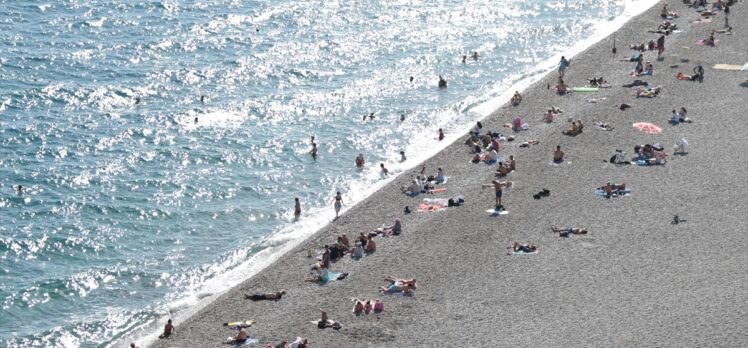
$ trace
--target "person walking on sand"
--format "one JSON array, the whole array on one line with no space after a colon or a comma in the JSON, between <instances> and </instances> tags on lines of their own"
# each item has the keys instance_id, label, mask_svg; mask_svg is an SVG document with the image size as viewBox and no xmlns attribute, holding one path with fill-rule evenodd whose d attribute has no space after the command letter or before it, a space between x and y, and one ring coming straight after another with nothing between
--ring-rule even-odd
<instances>
[{"instance_id":1,"label":"person walking on sand","mask_svg":"<svg viewBox=\"0 0 748 348\"><path fill-rule=\"evenodd\" d=\"M565 58L565 56L562 56L559 63L558 70L560 77L563 78L565 73L566 68L570 65L570 61Z\"/></svg>"},{"instance_id":2,"label":"person walking on sand","mask_svg":"<svg viewBox=\"0 0 748 348\"><path fill-rule=\"evenodd\" d=\"M297 218L301 215L301 206L300 201L298 197L295 198L294 216Z\"/></svg>"},{"instance_id":3,"label":"person walking on sand","mask_svg":"<svg viewBox=\"0 0 748 348\"><path fill-rule=\"evenodd\" d=\"M336 220L339 216L339 212L342 206L342 196L340 192L338 191L335 196L334 199L335 218Z\"/></svg>"},{"instance_id":4,"label":"person walking on sand","mask_svg":"<svg viewBox=\"0 0 748 348\"><path fill-rule=\"evenodd\" d=\"M661 54L664 52L665 48L665 37L666 36L662 35L658 38L657 43L658 57L658 61L661 57Z\"/></svg>"},{"instance_id":5,"label":"person walking on sand","mask_svg":"<svg viewBox=\"0 0 748 348\"><path fill-rule=\"evenodd\" d=\"M363 154L359 153L355 160L355 164L357 168L361 169L364 167L365 161Z\"/></svg>"},{"instance_id":6,"label":"person walking on sand","mask_svg":"<svg viewBox=\"0 0 748 348\"><path fill-rule=\"evenodd\" d=\"M511 182L501 182L497 180L493 180L491 183L482 185L482 188L490 187L493 186L495 190L495 207L498 208L503 208L502 201L502 187L511 187Z\"/></svg>"}]
</instances>

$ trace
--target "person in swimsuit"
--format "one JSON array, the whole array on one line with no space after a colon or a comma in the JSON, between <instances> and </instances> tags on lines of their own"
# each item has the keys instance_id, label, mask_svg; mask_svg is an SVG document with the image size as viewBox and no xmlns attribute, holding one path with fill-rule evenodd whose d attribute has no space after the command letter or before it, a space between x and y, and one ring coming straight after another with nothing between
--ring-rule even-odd
<instances>
[{"instance_id":1,"label":"person in swimsuit","mask_svg":"<svg viewBox=\"0 0 748 348\"><path fill-rule=\"evenodd\" d=\"M283 289L279 291L274 293L262 293L248 294L244 294L245 298L253 301L270 300L277 301L281 299L283 295L287 293L287 289Z\"/></svg>"},{"instance_id":2,"label":"person in swimsuit","mask_svg":"<svg viewBox=\"0 0 748 348\"><path fill-rule=\"evenodd\" d=\"M298 218L301 214L301 206L300 201L298 197L295 198L294 216Z\"/></svg>"},{"instance_id":3,"label":"person in swimsuit","mask_svg":"<svg viewBox=\"0 0 748 348\"><path fill-rule=\"evenodd\" d=\"M359 153L355 160L355 163L356 167L360 169L363 168L364 164L365 164L365 160L362 154L360 153Z\"/></svg>"},{"instance_id":4,"label":"person in swimsuit","mask_svg":"<svg viewBox=\"0 0 748 348\"><path fill-rule=\"evenodd\" d=\"M317 155L317 144L313 142L310 144L312 145L312 149L311 149L310 153L314 161L316 161Z\"/></svg>"},{"instance_id":5,"label":"person in swimsuit","mask_svg":"<svg viewBox=\"0 0 748 348\"><path fill-rule=\"evenodd\" d=\"M514 252L521 252L528 253L535 252L538 248L534 245L522 243L514 242L513 247Z\"/></svg>"},{"instance_id":6,"label":"person in swimsuit","mask_svg":"<svg viewBox=\"0 0 748 348\"><path fill-rule=\"evenodd\" d=\"M406 155L405 157L405 153L404 151L400 151L400 153L401 157L400 162L403 162L407 160Z\"/></svg>"},{"instance_id":7,"label":"person in swimsuit","mask_svg":"<svg viewBox=\"0 0 748 348\"><path fill-rule=\"evenodd\" d=\"M339 215L339 212L342 206L342 197L340 192L338 191L335 196L334 199L334 207L336 215L335 214L335 219L337 219Z\"/></svg>"},{"instance_id":8,"label":"person in swimsuit","mask_svg":"<svg viewBox=\"0 0 748 348\"><path fill-rule=\"evenodd\" d=\"M586 234L587 230L586 229L576 228L567 227L562 229L560 229L554 226L550 227L554 233L559 233L561 237L568 237L569 234Z\"/></svg>"},{"instance_id":9,"label":"person in swimsuit","mask_svg":"<svg viewBox=\"0 0 748 348\"><path fill-rule=\"evenodd\" d=\"M440 127L439 131L438 140L440 141L444 139L445 137L445 136L442 129Z\"/></svg>"},{"instance_id":10,"label":"person in swimsuit","mask_svg":"<svg viewBox=\"0 0 748 348\"><path fill-rule=\"evenodd\" d=\"M510 154L509 159L509 169L512 171L516 170L516 162L512 154L511 156Z\"/></svg>"},{"instance_id":11,"label":"person in swimsuit","mask_svg":"<svg viewBox=\"0 0 748 348\"><path fill-rule=\"evenodd\" d=\"M382 176L386 176L385 177L389 175L389 171L388 170L385 166L384 163L380 163L381 172Z\"/></svg>"},{"instance_id":12,"label":"person in swimsuit","mask_svg":"<svg viewBox=\"0 0 748 348\"><path fill-rule=\"evenodd\" d=\"M170 337L172 334L176 333L175 327L173 326L172 321L170 318L165 326L163 333L158 337L162 339Z\"/></svg>"},{"instance_id":13,"label":"person in swimsuit","mask_svg":"<svg viewBox=\"0 0 748 348\"><path fill-rule=\"evenodd\" d=\"M439 78L438 87L442 89L447 87L447 82L440 74Z\"/></svg>"},{"instance_id":14,"label":"person in swimsuit","mask_svg":"<svg viewBox=\"0 0 748 348\"><path fill-rule=\"evenodd\" d=\"M562 56L559 63L558 69L559 75L562 78L564 76L566 68L570 65L570 61L565 58L565 56Z\"/></svg>"},{"instance_id":15,"label":"person in swimsuit","mask_svg":"<svg viewBox=\"0 0 748 348\"><path fill-rule=\"evenodd\" d=\"M238 326L238 331L235 337L227 341L226 344L241 344L246 342L248 338L248 334L247 333L242 326Z\"/></svg>"},{"instance_id":16,"label":"person in swimsuit","mask_svg":"<svg viewBox=\"0 0 748 348\"><path fill-rule=\"evenodd\" d=\"M562 163L564 159L564 153L565 152L561 151L561 148L559 144L556 149L553 153L553 163Z\"/></svg>"},{"instance_id":17,"label":"person in swimsuit","mask_svg":"<svg viewBox=\"0 0 748 348\"><path fill-rule=\"evenodd\" d=\"M482 188L493 186L495 190L495 206L498 208L502 207L501 199L502 197L502 187L511 187L511 182L501 182L497 180L493 180L491 183L482 185Z\"/></svg>"}]
</instances>

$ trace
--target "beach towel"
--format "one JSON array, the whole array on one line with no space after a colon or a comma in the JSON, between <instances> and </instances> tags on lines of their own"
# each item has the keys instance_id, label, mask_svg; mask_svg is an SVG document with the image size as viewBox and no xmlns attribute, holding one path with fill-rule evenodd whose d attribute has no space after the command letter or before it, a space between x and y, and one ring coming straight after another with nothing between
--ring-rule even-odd
<instances>
[{"instance_id":1,"label":"beach towel","mask_svg":"<svg viewBox=\"0 0 748 348\"><path fill-rule=\"evenodd\" d=\"M439 211L447 208L445 207L447 206L428 204L423 203L421 204L420 204L417 210L417 211L422 212L432 212Z\"/></svg>"},{"instance_id":2,"label":"beach towel","mask_svg":"<svg viewBox=\"0 0 748 348\"><path fill-rule=\"evenodd\" d=\"M512 247L511 254L514 255L526 255L537 254L538 252L538 250L537 249L531 252L518 251L514 251Z\"/></svg>"},{"instance_id":3,"label":"beach towel","mask_svg":"<svg viewBox=\"0 0 748 348\"><path fill-rule=\"evenodd\" d=\"M490 209L485 211L490 214L492 216L507 215L509 212L503 209L498 210L496 209Z\"/></svg>"},{"instance_id":4,"label":"beach towel","mask_svg":"<svg viewBox=\"0 0 748 348\"><path fill-rule=\"evenodd\" d=\"M703 39L699 39L701 40L697 40L696 43L698 45L706 45L706 41ZM713 46L716 46L719 41L720 40L716 39Z\"/></svg>"},{"instance_id":5,"label":"beach towel","mask_svg":"<svg viewBox=\"0 0 748 348\"><path fill-rule=\"evenodd\" d=\"M738 71L742 70L743 66L739 65L727 64L715 64L712 69L721 70Z\"/></svg>"},{"instance_id":6,"label":"beach towel","mask_svg":"<svg viewBox=\"0 0 748 348\"><path fill-rule=\"evenodd\" d=\"M252 326L254 322L253 320L244 320L246 321L228 322L223 324L223 326L228 327L231 329L236 329L240 327L245 328Z\"/></svg>"},{"instance_id":7,"label":"beach towel","mask_svg":"<svg viewBox=\"0 0 748 348\"><path fill-rule=\"evenodd\" d=\"M594 92L598 92L600 90L596 87L573 87L572 86L571 91L575 92L584 93Z\"/></svg>"},{"instance_id":8,"label":"beach towel","mask_svg":"<svg viewBox=\"0 0 748 348\"><path fill-rule=\"evenodd\" d=\"M627 189L626 190L620 191L619 191L610 196L612 197L630 196L631 190ZM607 195L605 191L601 189L595 189L594 194L598 196L607 197Z\"/></svg>"},{"instance_id":9,"label":"beach towel","mask_svg":"<svg viewBox=\"0 0 748 348\"><path fill-rule=\"evenodd\" d=\"M674 76L680 80L690 80L691 78L692 77L681 72L680 72Z\"/></svg>"},{"instance_id":10,"label":"beach towel","mask_svg":"<svg viewBox=\"0 0 748 348\"><path fill-rule=\"evenodd\" d=\"M256 338L248 337L244 342L240 343L230 343L230 345L232 345L236 347L253 345L254 344L259 342L260 341ZM231 337L227 338L226 342L232 342L234 339L234 337Z\"/></svg>"},{"instance_id":11,"label":"beach towel","mask_svg":"<svg viewBox=\"0 0 748 348\"><path fill-rule=\"evenodd\" d=\"M438 193L440 193L447 192L447 188L437 188L433 189L426 191L431 194Z\"/></svg>"}]
</instances>

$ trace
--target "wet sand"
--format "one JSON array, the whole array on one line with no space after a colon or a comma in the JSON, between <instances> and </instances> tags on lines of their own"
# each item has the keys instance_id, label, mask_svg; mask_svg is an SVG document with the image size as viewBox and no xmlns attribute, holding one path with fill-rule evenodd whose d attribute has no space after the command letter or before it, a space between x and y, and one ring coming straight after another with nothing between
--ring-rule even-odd
<instances>
[{"instance_id":1,"label":"wet sand","mask_svg":"<svg viewBox=\"0 0 748 348\"><path fill-rule=\"evenodd\" d=\"M716 34L720 44L713 48L694 44L712 29L722 29L725 17L721 12L709 23L692 23L699 15L678 1L669 5L682 15L673 21L683 32L668 35L664 61L656 61L656 51L644 52L644 60L654 63L655 76L640 78L663 88L657 99L634 98L633 89L620 86L631 81L634 64L618 60L633 53L627 45L657 39L660 35L645 32L657 28L661 4L634 18L615 34L618 54L612 55L612 36L573 57L564 80L571 86L586 86L588 78L602 76L613 86L596 92L558 96L545 87L555 84L557 73L551 73L525 91L519 107L503 106L482 122L487 129L517 136L515 141L502 143L501 155L515 155L518 169L506 177L516 185L502 197L509 214L491 218L485 210L493 208L494 190L480 186L491 181L496 167L471 163L465 136L424 163L431 175L441 166L450 178L447 193L407 197L397 188L411 181L421 165L399 177L257 275L225 293L184 322L177 323L177 335L157 342L154 347L218 347L233 332L220 325L227 321L253 319L257 323L247 331L263 345L307 336L311 347L423 347L492 346L561 347L748 347L748 240L744 218L748 209L748 157L746 109L748 102L748 72L713 70L714 63L741 64L748 62L748 5L740 2L731 9L730 20L737 35ZM302 281L314 260L306 257L307 249L332 244L341 232L351 237L392 222L394 217L401 217L405 229L400 237L376 238L378 251L358 261L346 258L331 265L332 271L351 272L347 279L322 286ZM670 156L666 166L616 166L603 162L621 148L631 155L634 144L661 143L671 155L673 144L684 136L691 145L687 156ZM415 296L397 297L376 292L386 275L419 279ZM445 198L463 194L466 204L439 212L402 214L404 205L414 210L424 198ZM351 298L378 299L386 304L384 313L353 316ZM593 190L609 181L626 184L632 195L609 199L593 195ZM245 292L269 292L284 288L290 291L281 301L252 302L243 298ZM327 310L330 318L342 322L342 330L320 329L310 322L319 318L319 307ZM537 243L540 252L533 255L511 255L507 247L514 241ZM586 235L561 238L549 230L551 225L583 227L591 231ZM698 61L705 69L704 83L676 80L678 70L689 74ZM693 124L668 125L672 109L686 108ZM576 138L562 135L571 117L584 121L584 132ZM663 128L662 134L646 135L632 127L632 122L652 122ZM515 133L501 126L520 114L531 129ZM551 125L540 121L545 110L553 104L565 112ZM560 144L571 164L551 166L551 153ZM596 129L594 121L607 122L616 128L611 132ZM545 187L552 193L538 201L531 196ZM535 138L541 143L522 149L519 144ZM688 221L671 225L673 214ZM621 102L633 106L624 112L616 108ZM592 98L606 98L593 104L587 101Z\"/></svg>"}]
</instances>

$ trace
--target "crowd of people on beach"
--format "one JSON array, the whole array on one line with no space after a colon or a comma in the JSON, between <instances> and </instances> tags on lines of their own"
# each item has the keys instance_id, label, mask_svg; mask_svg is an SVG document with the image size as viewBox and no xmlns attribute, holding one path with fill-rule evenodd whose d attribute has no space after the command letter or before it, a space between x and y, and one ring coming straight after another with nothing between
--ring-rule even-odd
<instances>
[{"instance_id":1,"label":"crowd of people on beach","mask_svg":"<svg viewBox=\"0 0 748 348\"><path fill-rule=\"evenodd\" d=\"M365 260L366 256L376 252L378 238L394 237L403 234L403 225L400 218L395 218L392 224L363 232L351 239L344 233L337 236L335 242L325 245L318 251L310 249L306 255L315 260L303 281L320 284L346 279L350 273L330 271L331 264L346 257L356 260ZM501 153L506 147L501 143L515 141L515 135L506 136L500 131L489 131L479 120L469 132L465 141L470 157L469 162L477 164L497 165L496 169L488 170L493 179L487 183L481 183L481 188L493 188L494 194L493 206L496 211L503 211L506 203L504 192L513 186L513 181L499 181L518 170L514 153L506 159ZM666 3L659 12L663 22L654 30L648 31L661 36L646 43L629 45L635 54L619 61L635 63L631 76L644 78L655 75L654 63L643 58L647 51L657 51L658 62L666 48L665 36L673 34L679 27L672 21L684 15L670 9ZM446 193L447 178L442 167L428 175L425 165L407 185L402 184L398 187L403 194L413 197L423 194ZM634 157L627 158L621 149L606 162L613 164L666 165L668 156L663 145L656 143L633 146ZM387 275L376 291L380 294L412 296L418 288L416 278L401 278ZM735 5L735 1L716 0L710 5L704 0L683 0L702 17L713 17L721 11L725 14L725 28L730 6ZM384 301L377 299L354 299L352 314L359 315L384 312ZM663 86L650 87L648 81L637 79L622 87L635 89L634 96L638 98L655 98L662 92ZM595 189L595 194L608 198L630 195L631 189L625 184L608 181ZM558 64L558 79L553 91L561 96L572 92L563 80L573 62L562 56ZM245 298L252 301L280 301L290 291L284 288L273 292L245 294ZM327 311L320 309L320 318L314 322L320 329L331 328L337 331L343 327L341 321L329 319ZM673 110L667 122L673 125L693 122L684 106ZM513 241L508 248L515 254L532 254L538 251L538 245ZM551 231L562 237L588 234L588 230L582 227L552 227ZM435 206L459 206L465 200L457 196L450 198L429 198L428 202ZM584 125L581 119L570 119L570 128L562 131L564 135L575 137L583 134ZM541 122L554 123L564 111L552 105L542 117ZM551 154L551 164L558 165L566 162L566 153L557 144ZM704 81L704 68L699 64L694 69L694 75L677 74L678 79ZM225 342L233 344L245 342L250 338L244 327L238 326L236 336ZM530 127L518 115L508 127L516 134ZM307 347L308 339L298 338L292 342L266 346L301 348ZM589 78L589 88L609 88L610 84L601 77ZM343 202L342 194L338 191L332 199L336 220L339 216ZM687 154L688 142L683 138L674 145L673 154ZM169 338L177 332L170 318L159 338ZM524 98L516 90L509 102L512 106L519 106ZM363 154L358 154L354 161L355 168L362 169L367 163ZM714 46L718 41L715 37L716 30L712 30L704 41L705 45ZM300 199L296 198L294 204L294 215L297 219L302 213ZM310 154L316 162L317 144L312 136ZM612 131L613 127L606 123L596 121L595 126L603 130ZM531 139L521 143L520 148L539 144L539 140ZM390 172L382 162L379 166L382 177L391 176ZM548 196L551 192L545 189L533 196L536 200ZM440 75L436 87L447 88L447 80ZM438 132L438 141L445 139L444 131L440 128ZM404 152L400 152L400 162L407 160ZM471 56L476 61L479 57L475 51ZM621 111L631 106L621 104ZM374 119L373 113L363 118ZM468 55L463 55L462 62L466 61ZM405 213L411 212L409 207L405 207ZM683 221L676 215L674 221Z\"/></svg>"}]
</instances>

